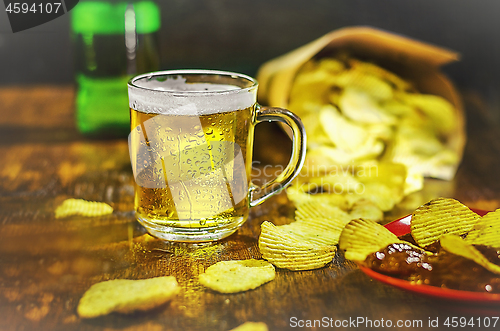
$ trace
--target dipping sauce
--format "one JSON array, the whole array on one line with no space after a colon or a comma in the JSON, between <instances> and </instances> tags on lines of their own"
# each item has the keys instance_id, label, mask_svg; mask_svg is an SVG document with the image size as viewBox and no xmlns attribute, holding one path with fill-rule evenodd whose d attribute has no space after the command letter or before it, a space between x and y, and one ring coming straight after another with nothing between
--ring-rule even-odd
<instances>
[{"instance_id":1,"label":"dipping sauce","mask_svg":"<svg viewBox=\"0 0 500 331\"><path fill-rule=\"evenodd\" d=\"M369 255L364 261L364 265L379 273L406 280L414 284L422 284L452 289L479 292L500 293L500 275L491 272L469 259L447 252L440 247L439 243L430 245L428 253L404 243L396 243L388 246L384 249ZM487 259L496 265L500 265L500 250L488 246L474 245Z\"/></svg>"}]
</instances>

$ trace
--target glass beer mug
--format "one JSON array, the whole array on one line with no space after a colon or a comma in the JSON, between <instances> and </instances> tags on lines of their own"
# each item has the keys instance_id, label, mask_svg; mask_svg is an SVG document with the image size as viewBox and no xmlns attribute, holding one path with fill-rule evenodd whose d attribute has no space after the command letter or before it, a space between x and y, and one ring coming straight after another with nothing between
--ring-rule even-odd
<instances>
[{"instance_id":1,"label":"glass beer mug","mask_svg":"<svg viewBox=\"0 0 500 331\"><path fill-rule=\"evenodd\" d=\"M204 70L172 70L141 75L129 80L128 87L131 122L131 132L129 136L129 149L135 182L135 210L138 221L153 235L164 240L190 242L198 242L219 240L235 232L247 219L250 207L258 205L287 186L299 172L304 162L306 146L305 130L299 118L289 111L278 108L261 107L256 102L258 84L256 80L246 75L228 72ZM255 124L266 121L279 121L292 128L293 148L291 158L285 169L275 178L258 188L251 181L252 156Z\"/></svg>"}]
</instances>

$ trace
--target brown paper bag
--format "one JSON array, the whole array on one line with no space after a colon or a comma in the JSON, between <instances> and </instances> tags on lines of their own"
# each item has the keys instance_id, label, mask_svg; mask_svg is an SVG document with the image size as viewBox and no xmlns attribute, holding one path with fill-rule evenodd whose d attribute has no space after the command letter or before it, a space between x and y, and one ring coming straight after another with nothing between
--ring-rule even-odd
<instances>
[{"instance_id":1,"label":"brown paper bag","mask_svg":"<svg viewBox=\"0 0 500 331\"><path fill-rule=\"evenodd\" d=\"M303 46L284 55L263 64L256 75L260 85L258 97L260 103L267 105L287 108L289 94L295 75L302 65L311 59L329 56L342 51L347 51L349 55L360 59L374 62L404 78L411 81L421 93L440 95L451 102L455 107L458 121L455 132L451 134L448 145L461 159L466 138L463 108L459 95L453 85L440 71L440 66L458 60L459 55L455 52L380 30L368 27L350 27L333 31Z\"/></svg>"}]
</instances>

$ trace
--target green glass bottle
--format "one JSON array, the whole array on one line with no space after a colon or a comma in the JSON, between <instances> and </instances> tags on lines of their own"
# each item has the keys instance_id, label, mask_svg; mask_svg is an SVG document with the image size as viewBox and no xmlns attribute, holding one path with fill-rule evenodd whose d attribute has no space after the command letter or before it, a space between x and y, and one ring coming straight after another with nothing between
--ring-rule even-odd
<instances>
[{"instance_id":1,"label":"green glass bottle","mask_svg":"<svg viewBox=\"0 0 500 331\"><path fill-rule=\"evenodd\" d=\"M160 27L160 11L158 5L152 1L81 1L71 12L71 23L73 42L75 46L75 63L77 88L75 108L76 123L79 131L87 136L104 137L125 137L130 133L129 111L127 89L127 81L136 74L158 70L159 66L158 31Z\"/></svg>"}]
</instances>

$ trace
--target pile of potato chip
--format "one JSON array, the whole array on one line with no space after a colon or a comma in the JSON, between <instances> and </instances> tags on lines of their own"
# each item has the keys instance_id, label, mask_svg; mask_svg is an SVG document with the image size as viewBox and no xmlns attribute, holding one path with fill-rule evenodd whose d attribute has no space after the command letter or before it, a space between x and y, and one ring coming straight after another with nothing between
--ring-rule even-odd
<instances>
[{"instance_id":1,"label":"pile of potato chip","mask_svg":"<svg viewBox=\"0 0 500 331\"><path fill-rule=\"evenodd\" d=\"M340 236L346 224L353 218L362 217L378 222L382 217L380 210L370 201L365 200L355 204L349 213L338 207L328 203L314 202L306 202L299 205L295 213L295 221L289 224L277 226L270 222L266 221L261 224L261 233L259 239L259 247L262 257L277 267L292 270L308 270L320 268L331 262L335 255Z\"/></svg>"},{"instance_id":2,"label":"pile of potato chip","mask_svg":"<svg viewBox=\"0 0 500 331\"><path fill-rule=\"evenodd\" d=\"M400 239L380 224L370 221L359 219L350 221L345 227L339 239L339 246L345 253L346 258L355 261L362 262L371 254L381 250L392 244L404 243L426 254L436 254L426 250L428 246L438 241L443 249L448 252L472 260L494 274L500 274L500 266L488 260L474 245L483 245L492 247L500 250L500 208L481 217L457 200L446 198L437 198L416 209L412 216L410 228L412 237L419 247Z\"/></svg>"},{"instance_id":3,"label":"pile of potato chip","mask_svg":"<svg viewBox=\"0 0 500 331\"><path fill-rule=\"evenodd\" d=\"M344 196L349 206L359 198L365 198L375 202L382 211L389 210L407 194L422 189L424 176L449 180L453 177L461 156L447 144L459 125L458 113L452 104L440 96L418 93L411 83L375 64L340 55L336 58L323 58L306 62L297 74L290 92L288 108L302 118L308 137L308 151L304 168L289 197L296 203L301 203L309 192ZM379 168L384 174L367 175L358 169ZM330 198L339 206L346 202L336 198ZM392 170L397 180L390 179ZM345 184L342 191L338 183Z\"/></svg>"},{"instance_id":4,"label":"pile of potato chip","mask_svg":"<svg viewBox=\"0 0 500 331\"><path fill-rule=\"evenodd\" d=\"M267 221L261 223L261 234L259 238L259 248L263 258L277 267L292 270L309 270L323 267L334 259L338 247L343 251L346 259L361 262L369 255L383 249L392 244L405 244L425 254L433 254L425 248L439 240L442 248L451 253L471 259L491 272L500 273L500 267L488 261L473 245L485 245L500 249L500 209L481 217L457 200L446 198L437 198L416 209L412 215L411 234L418 246L401 239L377 222L381 216L374 213L373 204L369 201L355 205L351 211L347 212L327 202L310 201L299 204L295 213L295 222L277 226Z\"/></svg>"},{"instance_id":5,"label":"pile of potato chip","mask_svg":"<svg viewBox=\"0 0 500 331\"><path fill-rule=\"evenodd\" d=\"M78 315L82 318L94 318L115 312L125 314L153 309L170 301L180 292L180 287L173 275L139 280L118 279L100 282L93 285L86 291L80 300L77 309ZM244 260L221 261L208 267L205 272L199 275L199 282L209 289L222 293L236 293L254 289L274 279L275 275L275 267L270 263L263 260L248 259ZM236 328L243 330L255 328L255 330L267 330L265 323L249 323Z\"/></svg>"},{"instance_id":6,"label":"pile of potato chip","mask_svg":"<svg viewBox=\"0 0 500 331\"><path fill-rule=\"evenodd\" d=\"M352 164L342 166L317 162L309 152L305 165L293 184L287 190L287 196L297 206L307 202L327 203L338 207L347 212L354 210L356 205L370 203L373 207L373 212L377 212L381 215L377 221L383 221L383 212L393 209L395 205L401 201L405 195L404 189L407 178L407 171L405 165L394 163L376 163Z\"/></svg>"}]
</instances>

